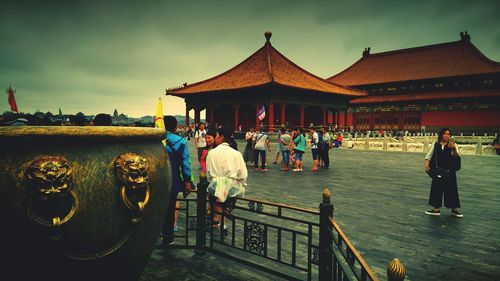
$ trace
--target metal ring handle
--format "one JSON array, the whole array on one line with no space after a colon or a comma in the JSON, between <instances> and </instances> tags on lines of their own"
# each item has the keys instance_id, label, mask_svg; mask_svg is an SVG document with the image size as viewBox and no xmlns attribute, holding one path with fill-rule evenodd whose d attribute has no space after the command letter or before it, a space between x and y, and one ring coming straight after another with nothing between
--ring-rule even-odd
<instances>
[{"instance_id":1,"label":"metal ring handle","mask_svg":"<svg viewBox=\"0 0 500 281\"><path fill-rule=\"evenodd\" d=\"M62 218L62 220L60 216L55 216L51 218L51 222L41 217L33 206L33 200L28 200L27 212L29 217L35 222L43 226L48 227L52 227L56 228L61 226L66 223L74 217L78 210L79 203L78 198L71 190L69 193L72 200L72 204L71 208L67 214Z\"/></svg>"},{"instance_id":2,"label":"metal ring handle","mask_svg":"<svg viewBox=\"0 0 500 281\"><path fill-rule=\"evenodd\" d=\"M120 190L120 196L124 204L128 209L133 210L138 210L140 214L141 213L143 212L146 206L149 202L150 196L150 190L149 185L146 185L144 200L136 202L135 204L130 201L126 193L126 187L122 186Z\"/></svg>"}]
</instances>

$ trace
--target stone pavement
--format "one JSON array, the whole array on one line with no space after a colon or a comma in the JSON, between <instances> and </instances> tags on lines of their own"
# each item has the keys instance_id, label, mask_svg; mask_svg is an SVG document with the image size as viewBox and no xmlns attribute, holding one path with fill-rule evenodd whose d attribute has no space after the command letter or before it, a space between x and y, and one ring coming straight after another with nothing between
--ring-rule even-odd
<instances>
[{"instance_id":1,"label":"stone pavement","mask_svg":"<svg viewBox=\"0 0 500 281\"><path fill-rule=\"evenodd\" d=\"M193 250L183 249L168 250L157 248L154 251L140 279L142 281L165 280L165 281L184 280L201 280L205 281L218 280L244 281L253 280L266 281L283 280L273 275L259 271L247 266L245 266L232 260L209 253L200 256L194 254Z\"/></svg>"},{"instance_id":2,"label":"stone pavement","mask_svg":"<svg viewBox=\"0 0 500 281\"><path fill-rule=\"evenodd\" d=\"M250 166L246 197L254 198L317 210L323 188L327 187L333 192L332 201L335 207L334 217L354 245L381 280L386 280L385 273L387 263L394 258L399 258L407 269L407 280L494 280L500 279L500 239L498 233L500 226L500 179L499 175L500 157L467 155L462 156L462 170L458 172L458 185L464 218L451 217L448 210L443 209L440 217L425 216L431 179L423 172L423 153L409 153L336 149L330 151L331 169L318 172L309 172L312 162L310 150L304 156L304 172L281 172L278 165L269 164L269 172L256 172ZM190 280L199 267L188 255L181 255L175 251L193 252L187 250L172 250L171 255L181 260L178 264L185 264L194 268L184 271L167 269L172 261L154 255L141 280L160 280L147 278L159 272L171 272L172 280ZM252 279L244 274L249 268L233 262L227 270L235 280ZM200 174L193 144L191 150L192 165L195 175ZM208 280L228 280L216 274L207 273ZM250 272L259 274L258 279L266 279L270 276L250 268ZM267 163L273 162L276 145L272 145L272 158ZM244 150L244 142L239 142L240 151ZM212 255L213 260L227 260Z\"/></svg>"}]
</instances>

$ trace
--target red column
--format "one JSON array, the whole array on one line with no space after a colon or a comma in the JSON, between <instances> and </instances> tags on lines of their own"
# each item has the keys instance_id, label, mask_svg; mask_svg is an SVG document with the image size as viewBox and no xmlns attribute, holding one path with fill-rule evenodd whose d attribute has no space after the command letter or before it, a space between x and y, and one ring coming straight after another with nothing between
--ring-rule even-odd
<instances>
[{"instance_id":1,"label":"red column","mask_svg":"<svg viewBox=\"0 0 500 281\"><path fill-rule=\"evenodd\" d=\"M347 110L345 111L344 112L344 124L346 128L348 125L348 114Z\"/></svg>"},{"instance_id":2,"label":"red column","mask_svg":"<svg viewBox=\"0 0 500 281\"><path fill-rule=\"evenodd\" d=\"M187 103L186 102L186 107L185 118L185 122L186 126L189 126L189 107Z\"/></svg>"},{"instance_id":3,"label":"red column","mask_svg":"<svg viewBox=\"0 0 500 281\"><path fill-rule=\"evenodd\" d=\"M339 126L343 128L343 127L345 124L345 120L344 118L345 116L343 111L339 111L338 117L339 119Z\"/></svg>"},{"instance_id":4,"label":"red column","mask_svg":"<svg viewBox=\"0 0 500 281\"><path fill-rule=\"evenodd\" d=\"M215 126L214 112L214 108L212 106L210 109L210 124L211 126Z\"/></svg>"},{"instance_id":5,"label":"red column","mask_svg":"<svg viewBox=\"0 0 500 281\"><path fill-rule=\"evenodd\" d=\"M336 110L334 114L335 114L334 118L334 122L338 127L339 123L339 119L338 110Z\"/></svg>"},{"instance_id":6,"label":"red column","mask_svg":"<svg viewBox=\"0 0 500 281\"><path fill-rule=\"evenodd\" d=\"M346 111L346 125L350 127L353 126L353 113L348 111Z\"/></svg>"},{"instance_id":7,"label":"red column","mask_svg":"<svg viewBox=\"0 0 500 281\"><path fill-rule=\"evenodd\" d=\"M285 125L286 120L285 119L286 117L285 112L286 114L285 108L285 104L283 101L281 104L280 119L280 121L281 125Z\"/></svg>"},{"instance_id":8,"label":"red column","mask_svg":"<svg viewBox=\"0 0 500 281\"><path fill-rule=\"evenodd\" d=\"M239 105L235 105L234 108L235 115L234 118L234 131L238 131L239 123Z\"/></svg>"},{"instance_id":9,"label":"red column","mask_svg":"<svg viewBox=\"0 0 500 281\"><path fill-rule=\"evenodd\" d=\"M268 131L270 132L274 131L274 103L272 99L271 99L269 103L269 115L268 119L269 129Z\"/></svg>"},{"instance_id":10,"label":"red column","mask_svg":"<svg viewBox=\"0 0 500 281\"><path fill-rule=\"evenodd\" d=\"M403 113L401 110L398 115L398 130L403 130L404 124Z\"/></svg>"},{"instance_id":11,"label":"red column","mask_svg":"<svg viewBox=\"0 0 500 281\"><path fill-rule=\"evenodd\" d=\"M255 125L256 129L258 129L260 124L260 121L258 117L258 113L260 108L260 106L257 102L256 107L256 120Z\"/></svg>"},{"instance_id":12,"label":"red column","mask_svg":"<svg viewBox=\"0 0 500 281\"><path fill-rule=\"evenodd\" d=\"M194 122L199 124L200 122L200 110L195 108Z\"/></svg>"},{"instance_id":13,"label":"red column","mask_svg":"<svg viewBox=\"0 0 500 281\"><path fill-rule=\"evenodd\" d=\"M323 127L326 127L327 125L327 111L324 107L322 110L323 110Z\"/></svg>"},{"instance_id":14,"label":"red column","mask_svg":"<svg viewBox=\"0 0 500 281\"><path fill-rule=\"evenodd\" d=\"M304 106L302 103L300 106L299 124L301 128L302 127L303 129L304 125Z\"/></svg>"},{"instance_id":15,"label":"red column","mask_svg":"<svg viewBox=\"0 0 500 281\"><path fill-rule=\"evenodd\" d=\"M372 112L370 112L369 121L369 129L372 130L374 129L374 113Z\"/></svg>"}]
</instances>

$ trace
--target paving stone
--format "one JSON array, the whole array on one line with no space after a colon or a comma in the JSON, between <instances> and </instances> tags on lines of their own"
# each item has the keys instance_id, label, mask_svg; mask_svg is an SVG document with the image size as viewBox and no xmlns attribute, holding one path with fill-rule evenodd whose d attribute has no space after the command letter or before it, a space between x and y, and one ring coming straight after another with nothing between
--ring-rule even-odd
<instances>
[{"instance_id":1,"label":"paving stone","mask_svg":"<svg viewBox=\"0 0 500 281\"><path fill-rule=\"evenodd\" d=\"M462 170L458 172L458 186L464 218L451 217L448 210L443 209L441 217L430 217L425 215L431 179L423 172L424 153L410 153L341 149L330 150L330 169L314 173L309 171L312 165L311 152L307 151L304 157L304 172L300 173L279 171L279 165L268 164L268 172L255 172L250 166L246 197L317 210L320 202L323 189L327 186L332 193L332 202L335 207L334 218L377 275L380 280L386 280L386 266L394 258L399 258L405 265L407 272L407 280L413 281L422 280L496 280L500 275L500 218L499 174L500 156L462 155ZM193 280L200 277L200 271L205 271L203 277L215 280L250 280L258 275L271 280L276 277L231 261L229 273L234 275L221 277L212 265L226 262L224 258L210 254L209 258L195 263L187 262L188 268L184 268L192 250L172 250L171 256L158 255L155 251L141 280L163 280L147 278L169 276L170 280ZM190 147L193 171L196 179L200 171L192 141ZM274 268L277 266L253 255L252 259ZM301 253L297 257L297 261L303 262L307 260L307 254ZM238 141L239 150L243 151L245 143ZM283 255L291 254L290 249L283 248ZM276 246L270 246L269 251L275 252ZM289 226L299 231L299 226ZM262 219L262 215L250 215ZM273 218L273 224L280 221ZM317 244L317 236L312 244ZM238 254L238 249L231 252ZM275 160L269 158L268 163Z\"/></svg>"}]
</instances>

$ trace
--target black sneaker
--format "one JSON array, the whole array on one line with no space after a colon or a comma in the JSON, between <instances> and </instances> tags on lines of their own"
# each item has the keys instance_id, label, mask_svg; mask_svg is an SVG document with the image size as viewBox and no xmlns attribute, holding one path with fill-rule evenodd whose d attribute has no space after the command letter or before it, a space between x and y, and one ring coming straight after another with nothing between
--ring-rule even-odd
<instances>
[{"instance_id":1,"label":"black sneaker","mask_svg":"<svg viewBox=\"0 0 500 281\"><path fill-rule=\"evenodd\" d=\"M463 216L462 212L461 214L457 209L452 209L451 214L452 215L456 217L462 218Z\"/></svg>"},{"instance_id":2,"label":"black sneaker","mask_svg":"<svg viewBox=\"0 0 500 281\"><path fill-rule=\"evenodd\" d=\"M163 246L167 247L171 246L175 244L173 239L170 238L170 239L166 237L164 237L163 240Z\"/></svg>"},{"instance_id":3,"label":"black sneaker","mask_svg":"<svg viewBox=\"0 0 500 281\"><path fill-rule=\"evenodd\" d=\"M426 211L425 210L425 214L429 215L438 216L440 215L440 210L437 210L437 211L433 209L432 210Z\"/></svg>"}]
</instances>

